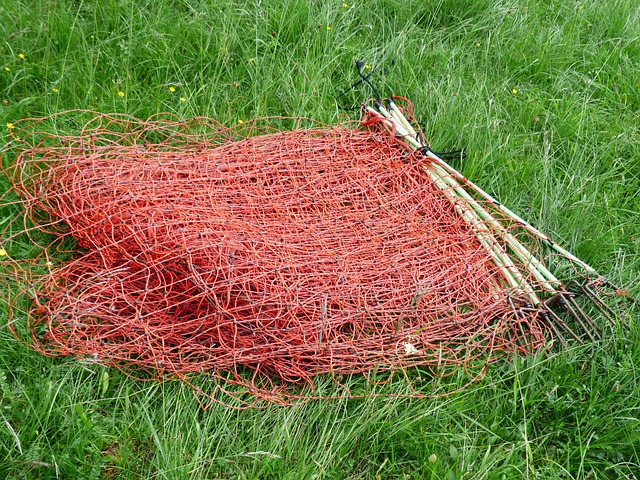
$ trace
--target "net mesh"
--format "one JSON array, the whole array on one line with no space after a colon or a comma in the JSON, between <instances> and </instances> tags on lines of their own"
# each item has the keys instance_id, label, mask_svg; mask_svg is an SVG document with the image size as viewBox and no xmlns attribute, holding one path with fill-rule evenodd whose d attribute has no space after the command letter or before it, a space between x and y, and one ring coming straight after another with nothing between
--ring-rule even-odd
<instances>
[{"instance_id":1,"label":"net mesh","mask_svg":"<svg viewBox=\"0 0 640 480\"><path fill-rule=\"evenodd\" d=\"M426 367L437 373L487 362L499 352L530 352L543 345L545 328L536 312L515 311L510 289L474 233L424 172L422 156L404 151L374 125L366 128L315 125L278 132L254 122L232 130L204 117L182 122L158 118L144 121L122 116L96 115L76 137L41 133L43 120L29 121L14 133L15 156L7 173L25 216L21 230L40 246L29 260L10 260L18 291L12 291L10 324L16 333L16 304L27 298L25 313L34 348L51 355L73 355L123 369L129 374L147 378L177 377L194 384L195 373L214 380L206 395L214 399L218 390L249 403L262 400L285 404L319 395L315 379ZM421 395L406 374L408 395Z\"/></svg>"}]
</instances>

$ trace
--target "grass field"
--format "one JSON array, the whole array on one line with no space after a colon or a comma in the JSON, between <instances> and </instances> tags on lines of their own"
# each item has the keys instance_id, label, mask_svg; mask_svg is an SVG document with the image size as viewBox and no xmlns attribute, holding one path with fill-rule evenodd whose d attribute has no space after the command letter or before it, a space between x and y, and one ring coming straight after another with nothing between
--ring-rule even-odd
<instances>
[{"instance_id":1,"label":"grass field","mask_svg":"<svg viewBox=\"0 0 640 480\"><path fill-rule=\"evenodd\" d=\"M640 9L636 1L474 0L270 1L0 0L0 141L6 141L9 125L19 119L77 108L126 113L143 118L164 110L185 117L205 114L229 125L255 117L274 115L306 116L329 123L372 94L362 87L338 103L335 97L357 79L353 65L357 58L383 71L374 79L382 88L410 98L435 149L469 148L462 172L635 296L640 296L640 27ZM490 367L485 378L454 395L432 400L400 399L339 400L239 412L217 405L203 412L188 387L178 382L139 383L110 368L41 356L0 327L0 478L323 479L534 479L640 479L640 328L630 319L630 329L604 327L606 337L597 344L556 349L534 358L503 360ZM18 213L11 206L0 207L2 226ZM79 125L67 125L65 133L73 134Z\"/></svg>"}]
</instances>

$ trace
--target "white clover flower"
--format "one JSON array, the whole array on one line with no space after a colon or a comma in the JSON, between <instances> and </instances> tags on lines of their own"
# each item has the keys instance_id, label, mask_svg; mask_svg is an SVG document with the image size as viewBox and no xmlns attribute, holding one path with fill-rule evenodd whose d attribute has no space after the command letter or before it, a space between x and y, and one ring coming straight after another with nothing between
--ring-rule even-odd
<instances>
[{"instance_id":1,"label":"white clover flower","mask_svg":"<svg viewBox=\"0 0 640 480\"><path fill-rule=\"evenodd\" d=\"M408 355L416 355L422 353L412 344L404 341L403 345L405 350L405 354Z\"/></svg>"}]
</instances>

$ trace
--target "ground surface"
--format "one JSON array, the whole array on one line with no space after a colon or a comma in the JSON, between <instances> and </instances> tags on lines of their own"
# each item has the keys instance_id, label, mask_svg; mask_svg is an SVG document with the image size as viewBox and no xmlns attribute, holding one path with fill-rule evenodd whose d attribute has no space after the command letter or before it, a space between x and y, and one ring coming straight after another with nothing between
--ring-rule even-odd
<instances>
[{"instance_id":1,"label":"ground surface","mask_svg":"<svg viewBox=\"0 0 640 480\"><path fill-rule=\"evenodd\" d=\"M0 6L0 132L3 142L13 121L74 108L127 113L143 118L164 110L181 116L208 115L229 125L267 115L306 116L334 124L343 111L371 94L362 88L336 102L337 95L356 79L352 64L357 58L383 70L376 83L410 98L436 150L467 146L469 154L461 169L465 174L636 296L640 293L640 152L639 117L640 11L634 1L596 2L453 0L359 2L282 0L268 2L142 1L1 1ZM490 368L485 379L452 396L434 400L377 399L310 403L292 408L273 407L239 412L218 405L202 412L188 387L177 382L139 383L111 369L40 356L0 327L0 478L294 478L433 478L532 478L611 479L640 478L640 331L632 320L630 329L606 329L606 339L594 345L556 349L540 357L499 362ZM0 224L17 214L11 207L0 208ZM78 126L64 125L59 127L67 134Z\"/></svg>"}]
</instances>

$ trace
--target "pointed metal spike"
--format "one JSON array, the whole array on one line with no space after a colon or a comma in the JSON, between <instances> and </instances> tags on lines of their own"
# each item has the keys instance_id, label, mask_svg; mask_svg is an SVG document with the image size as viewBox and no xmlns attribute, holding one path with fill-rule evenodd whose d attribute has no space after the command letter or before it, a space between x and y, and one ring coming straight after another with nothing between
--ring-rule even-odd
<instances>
[{"instance_id":1,"label":"pointed metal spike","mask_svg":"<svg viewBox=\"0 0 640 480\"><path fill-rule=\"evenodd\" d=\"M582 328L585 333L593 343L595 339L589 330L573 307L568 301L568 295L563 295L560 301L560 303L565 309Z\"/></svg>"},{"instance_id":2,"label":"pointed metal spike","mask_svg":"<svg viewBox=\"0 0 640 480\"><path fill-rule=\"evenodd\" d=\"M554 322L560 326L563 330L574 338L579 344L585 344L576 333L556 314L551 308L544 304L543 304L546 311Z\"/></svg>"},{"instance_id":3,"label":"pointed metal spike","mask_svg":"<svg viewBox=\"0 0 640 480\"><path fill-rule=\"evenodd\" d=\"M615 312L598 297L596 293L591 290L587 285L580 285L580 287L584 293L591 301L594 306L608 319L611 324L615 326L616 324L615 320L608 314L615 316Z\"/></svg>"},{"instance_id":4,"label":"pointed metal spike","mask_svg":"<svg viewBox=\"0 0 640 480\"><path fill-rule=\"evenodd\" d=\"M579 312L583 319L589 326L599 341L602 339L601 333L600 333L599 329L589 315L587 315L584 311L579 305L573 296L574 295L570 295L566 297L566 301L570 303L573 307L573 308Z\"/></svg>"},{"instance_id":5,"label":"pointed metal spike","mask_svg":"<svg viewBox=\"0 0 640 480\"><path fill-rule=\"evenodd\" d=\"M511 296L508 296L508 300L510 307L517 318L524 318L525 316L524 312L520 309L516 307ZM525 332L521 322L517 322L517 326L522 336L523 342L526 337L527 337L526 332Z\"/></svg>"},{"instance_id":6,"label":"pointed metal spike","mask_svg":"<svg viewBox=\"0 0 640 480\"><path fill-rule=\"evenodd\" d=\"M554 334L554 337L558 338L561 342L563 346L567 347L568 346L567 342L550 319L549 317L548 310L544 310L540 311L540 315L544 322L550 327Z\"/></svg>"},{"instance_id":7,"label":"pointed metal spike","mask_svg":"<svg viewBox=\"0 0 640 480\"><path fill-rule=\"evenodd\" d=\"M609 280L603 278L603 282L606 286L607 285L613 289L617 292L626 292L626 289L623 289L610 282ZM627 294L628 293L623 293L625 294L617 294L623 297L630 302L635 304L640 307L640 300Z\"/></svg>"}]
</instances>

